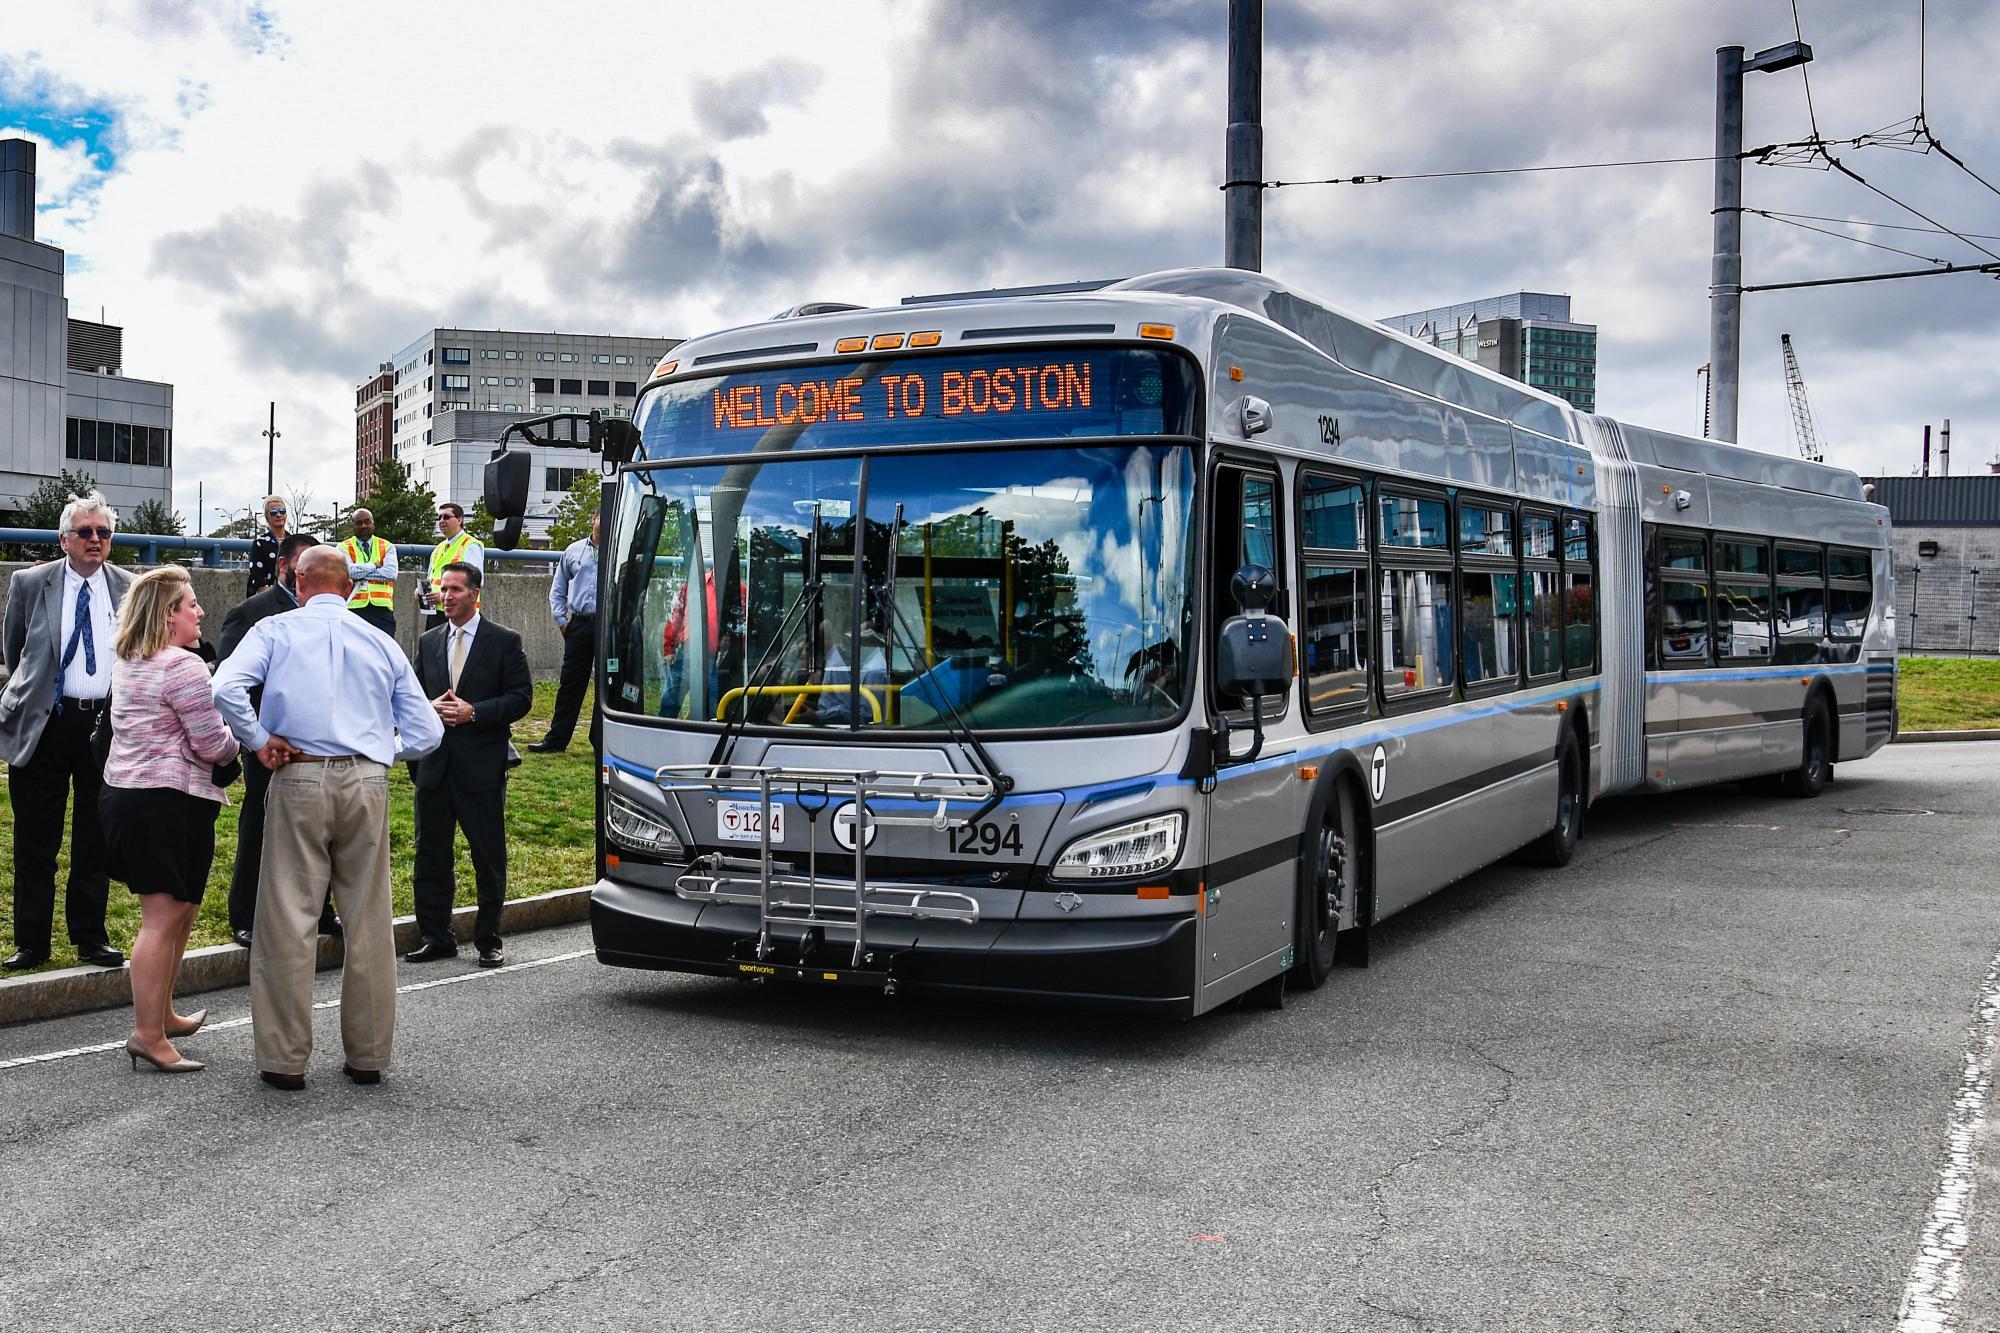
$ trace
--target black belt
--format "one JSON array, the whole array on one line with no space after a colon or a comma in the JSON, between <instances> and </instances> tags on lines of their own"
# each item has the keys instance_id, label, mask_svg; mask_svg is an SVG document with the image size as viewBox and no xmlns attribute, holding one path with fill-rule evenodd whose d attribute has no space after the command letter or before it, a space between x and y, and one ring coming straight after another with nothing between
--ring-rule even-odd
<instances>
[{"instance_id":1,"label":"black belt","mask_svg":"<svg viewBox=\"0 0 2000 1333\"><path fill-rule=\"evenodd\" d=\"M110 704L109 698L86 699L63 696L61 702L63 710L75 709L88 714L93 714L108 708Z\"/></svg>"},{"instance_id":2,"label":"black belt","mask_svg":"<svg viewBox=\"0 0 2000 1333\"><path fill-rule=\"evenodd\" d=\"M579 620L594 620L597 614L593 611L591 612L572 612L569 619L573 622Z\"/></svg>"}]
</instances>

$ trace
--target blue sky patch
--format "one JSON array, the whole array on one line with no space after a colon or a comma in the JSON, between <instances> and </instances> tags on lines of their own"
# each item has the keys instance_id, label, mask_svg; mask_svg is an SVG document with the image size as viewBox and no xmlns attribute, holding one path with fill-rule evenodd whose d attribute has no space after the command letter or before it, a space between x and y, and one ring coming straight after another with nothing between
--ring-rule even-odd
<instances>
[{"instance_id":1,"label":"blue sky patch","mask_svg":"<svg viewBox=\"0 0 2000 1333\"><path fill-rule=\"evenodd\" d=\"M27 105L11 98L0 104L0 123L29 130L59 145L82 144L92 164L107 173L115 168L116 158L111 142L116 120L115 114L108 108L90 107L57 109Z\"/></svg>"}]
</instances>

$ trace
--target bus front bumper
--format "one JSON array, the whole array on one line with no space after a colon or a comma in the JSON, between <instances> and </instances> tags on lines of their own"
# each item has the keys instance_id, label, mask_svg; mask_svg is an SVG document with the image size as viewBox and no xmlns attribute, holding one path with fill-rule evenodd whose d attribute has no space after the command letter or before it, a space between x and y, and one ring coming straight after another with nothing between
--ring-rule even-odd
<instances>
[{"instance_id":1,"label":"bus front bumper","mask_svg":"<svg viewBox=\"0 0 2000 1333\"><path fill-rule=\"evenodd\" d=\"M752 909L685 900L670 891L604 879L593 890L589 915L598 961L614 966L826 985L861 986L896 995L915 993L1184 1017L1194 1014L1197 954L1195 918L907 923L868 923L872 961L852 967L852 931L831 933L802 956L803 930L773 927L771 953L758 960L756 914Z\"/></svg>"}]
</instances>

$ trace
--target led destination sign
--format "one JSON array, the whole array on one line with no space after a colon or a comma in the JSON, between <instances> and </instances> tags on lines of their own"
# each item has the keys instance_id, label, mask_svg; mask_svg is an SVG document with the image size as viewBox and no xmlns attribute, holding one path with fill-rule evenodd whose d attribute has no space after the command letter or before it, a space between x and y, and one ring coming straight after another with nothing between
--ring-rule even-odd
<instances>
[{"instance_id":1,"label":"led destination sign","mask_svg":"<svg viewBox=\"0 0 2000 1333\"><path fill-rule=\"evenodd\" d=\"M1067 348L1047 351L895 358L695 379L667 385L647 395L638 418L647 456L655 459L778 449L842 448L877 444L1195 433L1195 374L1189 361L1158 349Z\"/></svg>"},{"instance_id":2,"label":"led destination sign","mask_svg":"<svg viewBox=\"0 0 2000 1333\"><path fill-rule=\"evenodd\" d=\"M943 419L966 414L1082 411L1093 407L1093 362L1068 360L982 368L925 370L920 366L877 375L743 383L710 389L715 428L768 430L772 426L866 421L872 409L877 418L924 418L935 398L937 415ZM1151 390L1156 402L1161 389L1156 384Z\"/></svg>"}]
</instances>

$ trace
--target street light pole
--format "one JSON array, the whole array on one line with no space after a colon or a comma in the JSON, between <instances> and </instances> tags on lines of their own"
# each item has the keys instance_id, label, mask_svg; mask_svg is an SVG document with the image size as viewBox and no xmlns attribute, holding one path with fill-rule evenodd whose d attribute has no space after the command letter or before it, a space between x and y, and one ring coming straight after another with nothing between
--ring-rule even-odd
<instances>
[{"instance_id":1,"label":"street light pole","mask_svg":"<svg viewBox=\"0 0 2000 1333\"><path fill-rule=\"evenodd\" d=\"M1742 275L1741 232L1743 126L1743 76L1749 72L1774 72L1805 64L1813 58L1810 46L1797 41L1762 51L1746 60L1741 46L1717 48L1716 116L1710 340L1711 383L1714 421L1712 438L1734 443L1738 434Z\"/></svg>"},{"instance_id":2,"label":"street light pole","mask_svg":"<svg viewBox=\"0 0 2000 1333\"><path fill-rule=\"evenodd\" d=\"M275 493L274 476L275 442L282 434L275 428L275 401L270 406L269 428L261 434L267 439L267 479L266 496Z\"/></svg>"}]
</instances>

